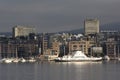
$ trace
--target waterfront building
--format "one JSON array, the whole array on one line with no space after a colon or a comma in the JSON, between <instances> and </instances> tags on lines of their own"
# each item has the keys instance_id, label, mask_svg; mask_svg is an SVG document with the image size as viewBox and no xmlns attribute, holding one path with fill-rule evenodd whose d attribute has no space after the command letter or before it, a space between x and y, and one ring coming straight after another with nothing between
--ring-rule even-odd
<instances>
[{"instance_id":1,"label":"waterfront building","mask_svg":"<svg viewBox=\"0 0 120 80\"><path fill-rule=\"evenodd\" d=\"M18 25L14 27L13 28L13 37L15 38L16 37L25 36L25 37L29 35L31 33L35 33L35 27L27 26L22 26Z\"/></svg>"},{"instance_id":2,"label":"waterfront building","mask_svg":"<svg viewBox=\"0 0 120 80\"><path fill-rule=\"evenodd\" d=\"M101 47L92 47L91 50L91 55L93 56L97 56L98 57L103 56L103 48Z\"/></svg>"},{"instance_id":3,"label":"waterfront building","mask_svg":"<svg viewBox=\"0 0 120 80\"><path fill-rule=\"evenodd\" d=\"M44 55L49 47L49 39L50 39L48 34L43 33L40 38L41 42L41 55Z\"/></svg>"},{"instance_id":4,"label":"waterfront building","mask_svg":"<svg viewBox=\"0 0 120 80\"><path fill-rule=\"evenodd\" d=\"M107 40L105 44L106 46L106 56L107 54L110 58L111 59L116 59L117 54L116 53L116 46L117 48L116 44L117 44L115 40L113 39L115 38L111 38L107 39Z\"/></svg>"},{"instance_id":5,"label":"waterfront building","mask_svg":"<svg viewBox=\"0 0 120 80\"><path fill-rule=\"evenodd\" d=\"M86 19L84 22L84 34L86 35L90 34L94 34L99 33L99 20L97 19Z\"/></svg>"},{"instance_id":6,"label":"waterfront building","mask_svg":"<svg viewBox=\"0 0 120 80\"><path fill-rule=\"evenodd\" d=\"M60 43L58 42L53 42L52 41L51 46L52 47L44 49L43 53L44 52L45 53L41 55L41 60L53 60L59 56L60 50Z\"/></svg>"},{"instance_id":7,"label":"waterfront building","mask_svg":"<svg viewBox=\"0 0 120 80\"><path fill-rule=\"evenodd\" d=\"M109 59L114 59L118 58L119 54L120 56L120 50L119 52L120 48L120 33L117 31L113 30L109 31L111 30L106 31L108 30L104 31L101 31L102 35L103 33L103 38L100 42L101 46L102 44L103 50L104 55L107 55L111 58ZM101 38L102 38L102 37L101 36Z\"/></svg>"},{"instance_id":8,"label":"waterfront building","mask_svg":"<svg viewBox=\"0 0 120 80\"><path fill-rule=\"evenodd\" d=\"M15 41L17 40L11 40L13 41L9 40L7 41L0 42L0 47L1 53L0 53L2 57L2 58L6 58L10 57L8 58L15 57L24 57L25 58L33 56L37 56L39 54L38 49L39 49L38 44L38 42L36 41L23 40L19 40Z\"/></svg>"},{"instance_id":9,"label":"waterfront building","mask_svg":"<svg viewBox=\"0 0 120 80\"><path fill-rule=\"evenodd\" d=\"M49 33L46 33L46 34L45 33L41 35L41 53L42 55L46 55L46 54L54 54L55 53L55 54L57 53L58 54L59 53L59 45L60 45L60 42L56 40L56 39L50 34ZM55 40L54 40L55 39Z\"/></svg>"},{"instance_id":10,"label":"waterfront building","mask_svg":"<svg viewBox=\"0 0 120 80\"><path fill-rule=\"evenodd\" d=\"M113 37L117 36L118 34L119 36L119 32L116 30L103 30L100 32L103 36L104 40L108 40L107 39L112 36Z\"/></svg>"},{"instance_id":11,"label":"waterfront building","mask_svg":"<svg viewBox=\"0 0 120 80\"><path fill-rule=\"evenodd\" d=\"M51 48L44 49L44 54L42 55L59 55L59 50L60 52L59 48L60 44L59 42L52 42L51 47Z\"/></svg>"},{"instance_id":12,"label":"waterfront building","mask_svg":"<svg viewBox=\"0 0 120 80\"><path fill-rule=\"evenodd\" d=\"M90 40L81 40L77 41L69 41L69 53L70 53L77 50L83 51L85 54L90 55L91 53L89 51L90 48L95 45L95 42Z\"/></svg>"},{"instance_id":13,"label":"waterfront building","mask_svg":"<svg viewBox=\"0 0 120 80\"><path fill-rule=\"evenodd\" d=\"M59 55L60 49L60 43L58 42L52 42L52 48L51 46L52 50L52 54L57 55Z\"/></svg>"}]
</instances>

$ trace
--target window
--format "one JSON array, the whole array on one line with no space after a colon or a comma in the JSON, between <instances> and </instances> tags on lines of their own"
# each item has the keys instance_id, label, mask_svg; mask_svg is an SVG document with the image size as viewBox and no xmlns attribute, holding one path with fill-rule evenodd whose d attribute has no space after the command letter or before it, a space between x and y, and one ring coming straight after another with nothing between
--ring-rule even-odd
<instances>
[{"instance_id":1,"label":"window","mask_svg":"<svg viewBox=\"0 0 120 80\"><path fill-rule=\"evenodd\" d=\"M73 45L73 47L77 47L77 45Z\"/></svg>"}]
</instances>

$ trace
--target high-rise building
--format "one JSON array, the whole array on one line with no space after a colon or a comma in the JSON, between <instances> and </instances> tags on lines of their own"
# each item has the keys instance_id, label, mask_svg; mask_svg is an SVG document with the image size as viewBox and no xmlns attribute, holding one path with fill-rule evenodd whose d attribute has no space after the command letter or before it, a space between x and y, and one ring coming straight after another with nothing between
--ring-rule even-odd
<instances>
[{"instance_id":1,"label":"high-rise building","mask_svg":"<svg viewBox=\"0 0 120 80\"><path fill-rule=\"evenodd\" d=\"M31 33L35 33L35 27L23 26L18 25L14 27L13 28L13 37L26 36L27 36Z\"/></svg>"},{"instance_id":2,"label":"high-rise building","mask_svg":"<svg viewBox=\"0 0 120 80\"><path fill-rule=\"evenodd\" d=\"M97 19L86 19L84 22L84 34L86 35L90 34L94 34L99 33L99 20Z\"/></svg>"}]
</instances>

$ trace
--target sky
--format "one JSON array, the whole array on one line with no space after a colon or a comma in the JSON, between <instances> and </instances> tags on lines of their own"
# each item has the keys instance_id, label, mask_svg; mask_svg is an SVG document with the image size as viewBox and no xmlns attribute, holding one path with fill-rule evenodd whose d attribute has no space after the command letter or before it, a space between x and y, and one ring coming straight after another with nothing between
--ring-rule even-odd
<instances>
[{"instance_id":1,"label":"sky","mask_svg":"<svg viewBox=\"0 0 120 80\"><path fill-rule=\"evenodd\" d=\"M30 26L35 26L37 32L51 32L66 31L83 28L85 18L86 19L92 19L96 18L100 20L100 25L102 25L112 23L120 22L120 0L0 0L0 32L8 32L12 31L12 27L13 27L17 25Z\"/></svg>"}]
</instances>

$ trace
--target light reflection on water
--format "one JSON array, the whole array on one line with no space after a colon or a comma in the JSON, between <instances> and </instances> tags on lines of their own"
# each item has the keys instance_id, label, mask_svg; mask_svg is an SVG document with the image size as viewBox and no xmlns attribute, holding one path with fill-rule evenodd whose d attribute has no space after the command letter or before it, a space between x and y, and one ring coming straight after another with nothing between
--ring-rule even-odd
<instances>
[{"instance_id":1,"label":"light reflection on water","mask_svg":"<svg viewBox=\"0 0 120 80\"><path fill-rule=\"evenodd\" d=\"M29 63L20 63L14 64L16 63L8 64L3 64L5 63L0 64L0 80L115 80L120 79L120 75L119 77L120 71L120 62L111 61L109 62L61 62L45 62Z\"/></svg>"}]
</instances>

